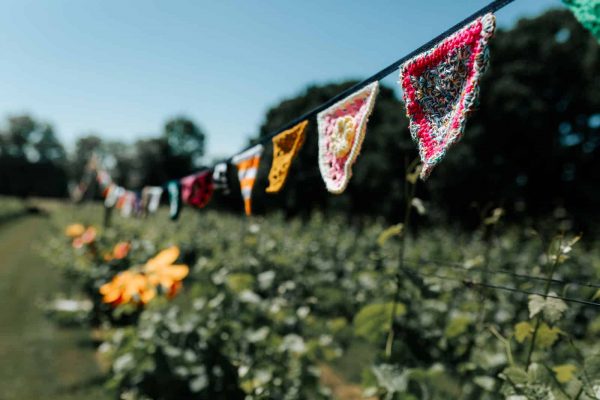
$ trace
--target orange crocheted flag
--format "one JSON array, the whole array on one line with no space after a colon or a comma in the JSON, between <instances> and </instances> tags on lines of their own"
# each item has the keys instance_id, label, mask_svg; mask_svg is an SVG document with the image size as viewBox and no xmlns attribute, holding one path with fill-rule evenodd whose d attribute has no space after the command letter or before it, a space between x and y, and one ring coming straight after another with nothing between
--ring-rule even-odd
<instances>
[{"instance_id":1,"label":"orange crocheted flag","mask_svg":"<svg viewBox=\"0 0 600 400\"><path fill-rule=\"evenodd\" d=\"M305 129L309 121L305 120L291 128L280 133L272 139L273 145L273 160L269 175L270 186L266 188L266 192L271 193L276 193L280 191L285 183L293 159L297 154L305 140Z\"/></svg>"}]
</instances>

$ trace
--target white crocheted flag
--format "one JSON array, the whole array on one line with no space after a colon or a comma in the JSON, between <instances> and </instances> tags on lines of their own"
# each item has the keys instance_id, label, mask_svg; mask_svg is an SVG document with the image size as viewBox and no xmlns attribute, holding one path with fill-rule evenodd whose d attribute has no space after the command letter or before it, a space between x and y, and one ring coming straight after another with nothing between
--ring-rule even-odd
<instances>
[{"instance_id":1,"label":"white crocheted flag","mask_svg":"<svg viewBox=\"0 0 600 400\"><path fill-rule=\"evenodd\" d=\"M352 175L352 166L355 162L360 152L365 135L367 122L375 103L375 99L378 92L378 82L374 82L331 106L318 114L317 119L318 123L319 167L323 179L329 192L337 194L341 193L345 190Z\"/></svg>"},{"instance_id":2,"label":"white crocheted flag","mask_svg":"<svg viewBox=\"0 0 600 400\"><path fill-rule=\"evenodd\" d=\"M488 14L477 19L442 41L433 48L417 56L403 64L400 69L400 79L411 135L418 144L420 156L423 163L421 179L427 178L434 166L441 161L447 150L461 138L468 116L475 108L478 95L480 78L488 63L488 42L495 30L495 18L493 14Z\"/></svg>"}]
</instances>

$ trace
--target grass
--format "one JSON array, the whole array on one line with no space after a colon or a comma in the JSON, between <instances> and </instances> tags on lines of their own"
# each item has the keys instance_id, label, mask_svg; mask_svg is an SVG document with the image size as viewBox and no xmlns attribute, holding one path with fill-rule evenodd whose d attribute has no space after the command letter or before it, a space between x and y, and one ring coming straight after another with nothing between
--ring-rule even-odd
<instances>
[{"instance_id":1,"label":"grass","mask_svg":"<svg viewBox=\"0 0 600 400\"><path fill-rule=\"evenodd\" d=\"M30 400L43 398L49 400L87 399L91 400L112 398L102 387L102 376L94 357L94 350L86 327L65 329L59 327L45 316L41 305L60 289L60 276L38 256L35 248L48 234L48 222L43 216L26 216L0 225L0 400Z\"/></svg>"}]
</instances>

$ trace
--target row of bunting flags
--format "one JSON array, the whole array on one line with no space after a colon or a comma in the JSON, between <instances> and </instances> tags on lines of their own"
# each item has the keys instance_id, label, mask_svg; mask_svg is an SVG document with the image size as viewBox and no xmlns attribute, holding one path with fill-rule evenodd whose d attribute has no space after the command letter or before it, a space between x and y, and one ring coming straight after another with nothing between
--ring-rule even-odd
<instances>
[{"instance_id":1,"label":"row of bunting flags","mask_svg":"<svg viewBox=\"0 0 600 400\"><path fill-rule=\"evenodd\" d=\"M417 144L422 163L421 178L425 180L450 148L459 141L464 131L467 118L476 105L480 79L488 64L488 44L495 31L495 15L488 13L474 20L456 32L446 37L430 49L401 64L399 83L402 89L411 136ZM230 188L228 180L228 168L236 165L245 212L249 216L252 212L252 193L264 148L263 144L258 144L213 167L168 183L161 187L145 187L139 194L116 185L105 171L96 170L96 175L105 199L105 206L119 208L124 216L156 212L164 191L168 194L171 218L177 219L182 202L196 208L206 207L215 191L228 192ZM379 87L378 81L374 81L317 114L318 134L318 166L328 192L339 194L345 190L352 176L352 168L358 157L367 131L368 120L374 107ZM292 162L304 143L308 119L272 137L273 159L266 193L277 193L283 188Z\"/></svg>"}]
</instances>

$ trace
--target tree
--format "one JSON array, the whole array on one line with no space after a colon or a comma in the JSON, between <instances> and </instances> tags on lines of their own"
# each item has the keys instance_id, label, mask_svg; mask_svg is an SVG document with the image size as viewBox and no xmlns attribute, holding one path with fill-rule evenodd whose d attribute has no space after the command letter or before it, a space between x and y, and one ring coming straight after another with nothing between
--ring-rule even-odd
<instances>
[{"instance_id":1,"label":"tree","mask_svg":"<svg viewBox=\"0 0 600 400\"><path fill-rule=\"evenodd\" d=\"M0 133L0 143L2 147L0 154L0 193L25 197L30 195L45 196L65 196L67 179L65 170L66 154L51 125L47 123L38 121L27 114L9 117L7 130Z\"/></svg>"},{"instance_id":2,"label":"tree","mask_svg":"<svg viewBox=\"0 0 600 400\"><path fill-rule=\"evenodd\" d=\"M171 118L165 125L162 137L166 140L167 145L166 162L166 167L169 175L173 177L180 175L200 166L203 157L205 153L205 135L201 129L192 121L185 117L180 117Z\"/></svg>"}]
</instances>

